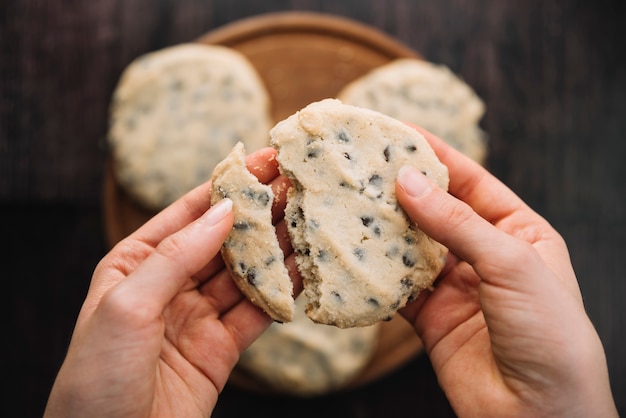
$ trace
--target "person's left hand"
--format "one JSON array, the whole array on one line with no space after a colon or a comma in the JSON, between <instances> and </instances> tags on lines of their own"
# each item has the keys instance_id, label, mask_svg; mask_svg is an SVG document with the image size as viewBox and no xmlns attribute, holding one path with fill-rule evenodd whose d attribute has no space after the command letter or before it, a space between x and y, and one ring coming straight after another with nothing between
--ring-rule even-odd
<instances>
[{"instance_id":1,"label":"person's left hand","mask_svg":"<svg viewBox=\"0 0 626 418\"><path fill-rule=\"evenodd\" d=\"M50 417L148 416L189 417L210 415L225 384L242 351L270 325L271 319L242 296L224 266L218 251L233 225L232 202L226 199L210 208L210 181L192 191L163 211L111 250L96 267L86 299L80 312L66 358L60 370L50 395L45 416ZM264 183L271 182L277 196L274 214L283 213L286 178L279 176L273 150L267 148L248 157L248 168ZM277 227L286 256L292 251L287 242L284 225L278 223ZM293 256L285 260L294 280L297 276Z\"/></svg>"}]
</instances>

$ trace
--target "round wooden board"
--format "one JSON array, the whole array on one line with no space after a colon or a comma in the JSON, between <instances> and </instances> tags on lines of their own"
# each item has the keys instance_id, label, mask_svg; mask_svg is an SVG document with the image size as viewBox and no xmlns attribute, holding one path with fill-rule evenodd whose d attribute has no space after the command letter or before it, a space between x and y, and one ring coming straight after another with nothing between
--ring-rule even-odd
<instances>
[{"instance_id":1,"label":"round wooden board","mask_svg":"<svg viewBox=\"0 0 626 418\"><path fill-rule=\"evenodd\" d=\"M348 83L375 68L397 58L407 57L420 58L417 53L389 36L373 28L345 18L309 12L284 12L262 15L237 21L212 31L196 40L201 43L223 45L234 49L245 55L256 69L267 87L272 103L272 117L278 122L310 103L324 98L333 97ZM406 362L422 351L422 345L412 329L400 316L382 324L378 347L369 365L348 387L354 387L376 379L390 372ZM110 161L106 165L104 180L104 220L106 241L111 247L139 227L154 214L136 205L116 183ZM249 389L267 391L267 385L257 382L253 377L234 372L231 382Z\"/></svg>"}]
</instances>

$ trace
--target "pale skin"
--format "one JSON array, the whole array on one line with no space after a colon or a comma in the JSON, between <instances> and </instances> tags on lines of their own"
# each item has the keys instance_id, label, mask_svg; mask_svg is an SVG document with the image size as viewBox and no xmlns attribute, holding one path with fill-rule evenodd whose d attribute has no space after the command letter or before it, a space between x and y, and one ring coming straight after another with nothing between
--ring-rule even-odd
<instances>
[{"instance_id":1,"label":"pale skin","mask_svg":"<svg viewBox=\"0 0 626 418\"><path fill-rule=\"evenodd\" d=\"M242 296L225 269L218 251L233 225L231 202L226 200L210 209L210 182L195 189L166 209L112 249L95 268L88 294L79 315L67 355L53 387L45 413L45 417L198 417L209 416L241 352L270 325L271 319ZM286 178L279 176L273 150L266 149L248 157L248 167L263 183L271 183L278 197L274 210L276 214L283 212ZM285 239L284 222L280 222L277 227L286 255L291 252ZM293 256L289 256L285 263L293 270ZM299 281L297 274L292 274L297 290Z\"/></svg>"},{"instance_id":2,"label":"pale skin","mask_svg":"<svg viewBox=\"0 0 626 418\"><path fill-rule=\"evenodd\" d=\"M585 311L566 245L561 236L545 220L532 210L507 187L481 167L427 132L417 128L426 136L441 161L448 166L450 178L449 194L442 191L415 170L401 170L396 189L398 199L411 218L429 235L449 248L448 262L432 293L423 293L417 301L403 310L402 314L412 323L424 344L440 383L457 415L471 417L616 417L617 413L610 389L605 356L601 342Z\"/></svg>"},{"instance_id":3,"label":"pale skin","mask_svg":"<svg viewBox=\"0 0 626 418\"><path fill-rule=\"evenodd\" d=\"M448 262L432 292L425 292L401 312L420 335L441 385L459 417L513 416L616 417L602 345L586 314L565 244L559 234L511 191L481 167L422 130L451 175L450 193L443 192L415 170L402 169L396 187L399 201L411 218L426 232L450 249ZM218 250L232 227L233 215L228 199L210 208L210 182L193 190L113 248L97 265L66 356L55 382L46 409L45 417L194 417L209 416L241 352L268 327L272 320L243 297L226 272ZM274 209L280 239L297 292L301 286L281 217L287 180L279 175L273 150L265 149L248 156L248 167L263 183L271 183L279 198Z\"/></svg>"}]
</instances>

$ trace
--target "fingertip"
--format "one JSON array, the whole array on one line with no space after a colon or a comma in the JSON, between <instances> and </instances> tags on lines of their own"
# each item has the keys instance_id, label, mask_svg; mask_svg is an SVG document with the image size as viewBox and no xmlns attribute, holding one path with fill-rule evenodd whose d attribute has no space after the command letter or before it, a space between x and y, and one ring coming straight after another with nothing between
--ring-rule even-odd
<instances>
[{"instance_id":1,"label":"fingertip","mask_svg":"<svg viewBox=\"0 0 626 418\"><path fill-rule=\"evenodd\" d=\"M432 190L432 184L427 177L414 167L405 165L400 168L397 178L398 185L402 190L405 193L410 197L414 198L418 198L426 194Z\"/></svg>"},{"instance_id":2,"label":"fingertip","mask_svg":"<svg viewBox=\"0 0 626 418\"><path fill-rule=\"evenodd\" d=\"M246 165L248 170L254 175L255 175L260 182L266 184L279 175L278 163L276 159L277 151L271 147L267 147L258 150L250 154L246 157Z\"/></svg>"},{"instance_id":3,"label":"fingertip","mask_svg":"<svg viewBox=\"0 0 626 418\"><path fill-rule=\"evenodd\" d=\"M224 198L218 202L209 209L205 213L202 217L202 219L207 226L212 226L217 224L220 222L232 212L233 204L232 200L228 198Z\"/></svg>"}]
</instances>

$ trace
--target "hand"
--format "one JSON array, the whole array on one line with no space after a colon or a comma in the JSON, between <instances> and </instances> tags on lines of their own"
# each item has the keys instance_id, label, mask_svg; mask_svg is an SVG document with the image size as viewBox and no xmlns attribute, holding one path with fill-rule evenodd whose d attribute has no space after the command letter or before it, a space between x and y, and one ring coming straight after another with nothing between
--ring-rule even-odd
<instances>
[{"instance_id":1,"label":"hand","mask_svg":"<svg viewBox=\"0 0 626 418\"><path fill-rule=\"evenodd\" d=\"M604 351L598 336L586 313L565 243L561 237L549 224L483 168L427 132L419 129L428 139L441 161L449 167L450 194L444 192L415 170L403 168L398 175L397 194L400 204L423 231L450 249L449 259L432 292L425 292L401 312L413 324L425 347L441 385L458 416L613 417L617 415L610 388Z\"/></svg>"},{"instance_id":2,"label":"hand","mask_svg":"<svg viewBox=\"0 0 626 418\"><path fill-rule=\"evenodd\" d=\"M240 354L271 323L271 319L242 296L227 272L218 253L233 224L232 202L225 199L210 209L210 182L192 191L159 214L115 247L96 267L86 299L80 312L68 352L51 392L45 415L49 417L150 416L179 417L209 416L216 403L217 398ZM286 178L278 175L278 166L270 148L248 156L248 167L263 183L271 182L275 192L284 194ZM277 217L283 212L285 200L281 194L275 209ZM290 251L283 231L282 243L287 255ZM289 257L287 263L293 272L293 257ZM277 229L285 231L284 224Z\"/></svg>"}]
</instances>

